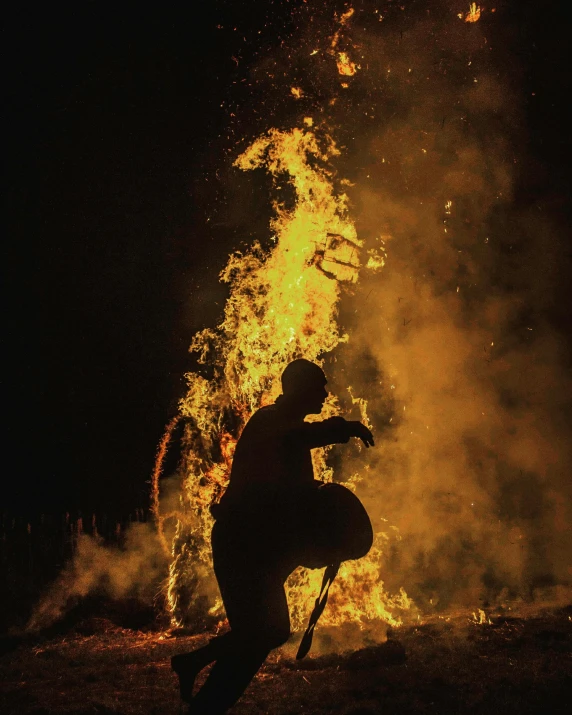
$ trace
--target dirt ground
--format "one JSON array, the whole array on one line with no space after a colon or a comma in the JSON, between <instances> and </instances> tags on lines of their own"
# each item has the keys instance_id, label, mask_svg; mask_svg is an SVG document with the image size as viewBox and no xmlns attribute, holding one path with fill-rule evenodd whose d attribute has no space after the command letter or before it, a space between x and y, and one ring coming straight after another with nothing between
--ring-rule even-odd
<instances>
[{"instance_id":1,"label":"dirt ground","mask_svg":"<svg viewBox=\"0 0 572 715\"><path fill-rule=\"evenodd\" d=\"M233 715L285 715L295 713L337 713L345 715L429 713L546 714L572 712L572 606L520 616L493 616L490 623L475 623L468 615L434 619L393 630L389 642L343 654L311 655L299 662L294 659L292 648L272 655L233 710ZM179 699L176 676L170 671L170 655L194 649L207 640L209 634L193 635L173 634L167 631L138 631L119 628L104 618L88 618L64 634L31 638L3 638L0 662L0 712L4 715L45 715L57 713L124 715L186 713Z\"/></svg>"}]
</instances>

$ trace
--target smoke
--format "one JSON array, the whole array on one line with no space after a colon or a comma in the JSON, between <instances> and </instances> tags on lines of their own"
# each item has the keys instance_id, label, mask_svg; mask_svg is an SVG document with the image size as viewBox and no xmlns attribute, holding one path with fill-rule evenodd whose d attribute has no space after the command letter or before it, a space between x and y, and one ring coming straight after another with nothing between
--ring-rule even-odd
<instances>
[{"instance_id":1,"label":"smoke","mask_svg":"<svg viewBox=\"0 0 572 715\"><path fill-rule=\"evenodd\" d=\"M557 302L569 258L564 235L542 198L528 203L519 200L520 165L526 165L526 132L514 66L497 64L502 53L492 53L486 25L455 23L455 17L441 16L399 25L352 36L368 67L352 89L353 145L347 159L358 232L370 248L382 246L387 254L385 267L375 275L363 270L356 292L342 303L341 321L351 337L332 365L333 381L339 390L351 385L353 394L365 397L378 440L376 449L343 461L341 477L362 472L361 492L376 525L382 517L399 529L400 541L393 539L385 557L384 579L390 591L402 585L422 609L506 602L514 598L554 597L556 588L571 585L570 410L572 391L568 345L556 326Z\"/></svg>"},{"instance_id":2,"label":"smoke","mask_svg":"<svg viewBox=\"0 0 572 715\"><path fill-rule=\"evenodd\" d=\"M351 339L326 362L331 387L354 418L360 417L350 396L366 398L378 445L368 452L333 450L331 458L339 481L361 475L357 491L366 503L376 530L387 534L382 577L389 593L403 587L422 610L507 604L515 599L554 598L571 584L571 411L570 343L562 328L562 296L566 297L571 265L565 229L549 194L530 196L523 190L534 162L529 155L522 67L513 52L518 28L502 2L495 13L485 8L477 22L464 22L469 3L428 2L423 5L378 7L364 1L344 26L334 21L333 6L302 9L297 33L250 68L251 98L235 111L246 118L235 121L234 134L250 139L247 122L264 132L270 126L293 126L309 115L331 133L343 152L336 164L340 177L351 179L351 212L367 250L386 254L385 267L374 273L363 269L357 287L341 300L339 320ZM331 39L336 31L336 48L359 67L353 77L338 75Z\"/></svg>"},{"instance_id":3,"label":"smoke","mask_svg":"<svg viewBox=\"0 0 572 715\"><path fill-rule=\"evenodd\" d=\"M511 15L484 10L477 22L464 22L469 5L432 2L378 8L366 1L342 17L342 4L303 4L295 31L249 66L237 87L227 138L226 170L216 175L225 198L213 210L219 224L241 228L243 240L273 249L272 222L260 212L269 190L260 175L256 180L231 173L229 168L258 135L312 125L317 136L332 136L342 154L334 160L336 194L349 194L350 215L363 242L362 265L373 259L379 270L362 269L358 284L345 292L339 305L339 324L350 340L324 357L331 390L339 397L348 417L359 418L363 397L376 438L376 448L361 452L357 446L332 449L329 458L337 480L355 483L383 546L381 577L386 593L398 594L403 587L421 612L468 606L471 610L532 598L547 600L570 586L570 547L571 385L569 344L560 329L562 311L558 306L571 264L564 233L548 197L526 197L522 190L530 165L521 69L511 52L516 27L503 24ZM183 528L174 541L177 611L195 614L195 601L213 600L207 573L195 574L192 540ZM294 197L287 178L271 197L283 212L293 208ZM355 74L339 74L337 59L343 51Z\"/></svg>"},{"instance_id":4,"label":"smoke","mask_svg":"<svg viewBox=\"0 0 572 715\"><path fill-rule=\"evenodd\" d=\"M134 598L143 604L153 605L167 572L168 561L152 524L135 522L126 530L123 547L106 546L100 537L83 534L79 535L74 556L43 595L34 609L27 625L27 631L37 631L48 627L61 618L83 598L89 595L99 594L116 599Z\"/></svg>"}]
</instances>

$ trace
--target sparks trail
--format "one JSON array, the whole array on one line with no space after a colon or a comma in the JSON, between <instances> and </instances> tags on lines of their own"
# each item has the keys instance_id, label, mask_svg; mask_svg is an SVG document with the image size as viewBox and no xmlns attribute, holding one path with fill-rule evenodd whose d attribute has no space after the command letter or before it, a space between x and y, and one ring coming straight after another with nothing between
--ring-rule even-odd
<instances>
[{"instance_id":1,"label":"sparks trail","mask_svg":"<svg viewBox=\"0 0 572 715\"><path fill-rule=\"evenodd\" d=\"M167 554L170 554L170 546L166 539L163 528L165 519L172 515L161 514L160 509L160 479L163 473L164 464L175 429L179 425L183 418L182 414L177 414L167 424L158 446L153 470L151 478L151 505L150 510L157 527L159 538L163 547Z\"/></svg>"}]
</instances>

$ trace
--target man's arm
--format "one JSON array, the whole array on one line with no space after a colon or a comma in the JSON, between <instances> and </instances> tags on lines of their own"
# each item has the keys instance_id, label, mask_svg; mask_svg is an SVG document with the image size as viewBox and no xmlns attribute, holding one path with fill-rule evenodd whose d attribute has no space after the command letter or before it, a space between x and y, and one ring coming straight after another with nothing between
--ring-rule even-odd
<instances>
[{"instance_id":1,"label":"man's arm","mask_svg":"<svg viewBox=\"0 0 572 715\"><path fill-rule=\"evenodd\" d=\"M293 440L300 439L308 448L316 448L338 443L347 443L350 437L357 437L361 439L365 447L374 446L374 441L373 436L370 430L358 421L347 421L341 417L332 417L319 422L308 423L304 422L302 426L292 436Z\"/></svg>"}]
</instances>

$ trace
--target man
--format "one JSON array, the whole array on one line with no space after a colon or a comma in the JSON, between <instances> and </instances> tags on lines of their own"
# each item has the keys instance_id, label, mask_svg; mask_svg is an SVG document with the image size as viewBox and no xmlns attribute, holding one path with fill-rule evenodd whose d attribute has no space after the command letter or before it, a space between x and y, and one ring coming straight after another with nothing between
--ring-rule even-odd
<instances>
[{"instance_id":1,"label":"man","mask_svg":"<svg viewBox=\"0 0 572 715\"><path fill-rule=\"evenodd\" d=\"M347 443L351 436L360 438L366 447L374 444L372 433L360 422L333 417L320 422L304 422L306 415L320 413L327 395L326 378L321 368L307 360L300 359L288 364L282 375L282 394L274 404L258 410L247 423L236 446L229 485L219 504L212 508L216 520L212 534L213 564L231 630L195 652L173 656L172 667L179 676L182 699L191 704L192 713L223 713L236 702L271 651L285 642L291 633L284 583L288 576L304 559L304 552L307 547L308 498L315 486L311 455L311 449L337 443ZM204 685L193 699L192 692L195 677L204 667L216 661Z\"/></svg>"}]
</instances>

